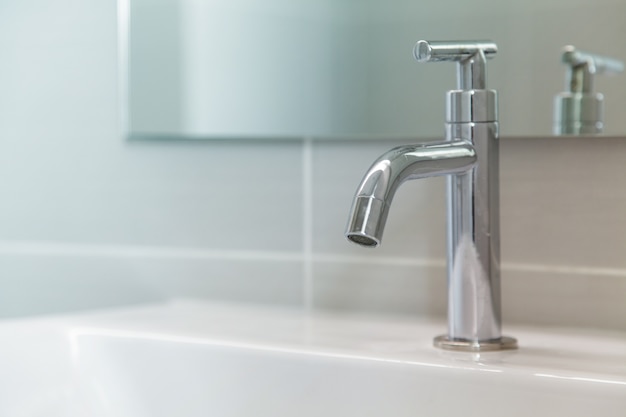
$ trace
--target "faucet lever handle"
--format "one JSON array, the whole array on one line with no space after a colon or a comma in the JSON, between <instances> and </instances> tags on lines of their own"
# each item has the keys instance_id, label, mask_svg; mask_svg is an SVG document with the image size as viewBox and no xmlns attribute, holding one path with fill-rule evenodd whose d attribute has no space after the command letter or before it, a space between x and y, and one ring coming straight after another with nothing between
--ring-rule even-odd
<instances>
[{"instance_id":1,"label":"faucet lever handle","mask_svg":"<svg viewBox=\"0 0 626 417\"><path fill-rule=\"evenodd\" d=\"M497 45L490 41L431 41L421 40L416 43L413 52L415 57L418 62L457 62L457 84L459 90L466 90L485 89L486 65L486 59L493 58L497 51Z\"/></svg>"},{"instance_id":2,"label":"faucet lever handle","mask_svg":"<svg viewBox=\"0 0 626 417\"><path fill-rule=\"evenodd\" d=\"M414 47L414 55L418 62L438 62L453 61L457 62L462 61L475 55L481 50L486 58L492 58L497 52L497 45L489 41L433 41L419 40Z\"/></svg>"}]
</instances>

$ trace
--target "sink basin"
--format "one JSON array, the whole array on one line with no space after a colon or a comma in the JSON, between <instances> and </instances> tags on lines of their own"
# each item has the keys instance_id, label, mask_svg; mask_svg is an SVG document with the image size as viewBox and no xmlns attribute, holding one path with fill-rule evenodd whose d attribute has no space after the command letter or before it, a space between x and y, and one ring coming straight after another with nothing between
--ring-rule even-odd
<instances>
[{"instance_id":1,"label":"sink basin","mask_svg":"<svg viewBox=\"0 0 626 417\"><path fill-rule=\"evenodd\" d=\"M519 351L474 354L441 351L432 347L432 338L444 330L445 323L414 320L403 317L381 317L323 313L308 315L298 310L180 300L165 304L43 319L10 320L0 324L0 416L192 416L248 416L252 417L309 416L451 416L457 413L473 416L586 416L601 412L603 416L626 416L626 334L552 329L506 328L521 342Z\"/></svg>"}]
</instances>

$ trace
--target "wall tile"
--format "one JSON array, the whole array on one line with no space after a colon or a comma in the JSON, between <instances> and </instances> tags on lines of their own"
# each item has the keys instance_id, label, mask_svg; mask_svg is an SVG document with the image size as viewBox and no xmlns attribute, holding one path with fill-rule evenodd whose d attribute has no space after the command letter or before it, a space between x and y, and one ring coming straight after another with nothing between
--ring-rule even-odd
<instances>
[{"instance_id":1,"label":"wall tile","mask_svg":"<svg viewBox=\"0 0 626 417\"><path fill-rule=\"evenodd\" d=\"M407 314L429 317L444 317L446 309L446 287L445 268L441 266L396 265L372 262L363 263L349 262L316 262L313 266L315 280L313 287L313 299L315 308L365 312L372 312L388 314Z\"/></svg>"},{"instance_id":2,"label":"wall tile","mask_svg":"<svg viewBox=\"0 0 626 417\"><path fill-rule=\"evenodd\" d=\"M511 139L502 139L501 162L501 191L502 257L506 262L608 268L626 268L626 223L623 219L626 208L626 189L623 185L623 172L626 165L626 143L625 139L603 138L583 138Z\"/></svg>"},{"instance_id":3,"label":"wall tile","mask_svg":"<svg viewBox=\"0 0 626 417\"><path fill-rule=\"evenodd\" d=\"M72 159L63 167L50 167L55 161L41 161L36 171L31 160L27 165L34 171L20 175L25 168L15 168L13 163L3 166L0 171L7 174L0 182L0 188L5 204L0 205L0 224L4 239L99 243L113 243L182 246L255 250L299 250L302 246L302 231L301 146L299 142L280 144L251 142L230 144L210 143L161 144L157 143L132 143L125 149L126 156L104 155L112 166L96 168L81 167L83 154L79 149L71 151L77 159ZM66 165L74 165L73 170Z\"/></svg>"},{"instance_id":4,"label":"wall tile","mask_svg":"<svg viewBox=\"0 0 626 417\"><path fill-rule=\"evenodd\" d=\"M46 255L11 255L7 253L0 255L0 267L3 273L0 279L0 284L3 289L0 295L0 317L15 317L48 314L158 302L180 297L239 302L268 303L276 305L302 305L302 266L300 261L282 261L215 259L198 259L181 257L177 259L136 257L68 255L64 256Z\"/></svg>"},{"instance_id":5,"label":"wall tile","mask_svg":"<svg viewBox=\"0 0 626 417\"><path fill-rule=\"evenodd\" d=\"M521 323L521 324L593 328L626 331L626 275L614 276L591 272L577 273L573 271L567 272L532 271L504 269L502 285L503 299L503 318L506 328L506 323Z\"/></svg>"}]
</instances>

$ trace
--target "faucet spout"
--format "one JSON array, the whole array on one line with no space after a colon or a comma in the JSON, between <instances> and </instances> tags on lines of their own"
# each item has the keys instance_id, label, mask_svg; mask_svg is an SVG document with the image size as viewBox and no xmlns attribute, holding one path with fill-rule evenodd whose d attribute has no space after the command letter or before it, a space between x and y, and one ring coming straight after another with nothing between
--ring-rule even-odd
<instances>
[{"instance_id":1,"label":"faucet spout","mask_svg":"<svg viewBox=\"0 0 626 417\"><path fill-rule=\"evenodd\" d=\"M346 232L347 239L357 244L368 247L378 247L381 243L384 228L390 204L397 189L402 183L408 180L445 175L464 173L472 169L477 159L475 148L470 142L463 140L453 140L408 146L403 146L392 149L377 159L366 173L358 188L354 198Z\"/></svg>"}]
</instances>

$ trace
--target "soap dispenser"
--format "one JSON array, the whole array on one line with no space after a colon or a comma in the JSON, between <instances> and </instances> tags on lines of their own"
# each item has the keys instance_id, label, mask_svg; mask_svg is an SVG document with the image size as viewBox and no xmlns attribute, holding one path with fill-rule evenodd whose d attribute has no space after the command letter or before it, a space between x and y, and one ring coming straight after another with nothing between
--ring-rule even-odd
<instances>
[{"instance_id":1,"label":"soap dispenser","mask_svg":"<svg viewBox=\"0 0 626 417\"><path fill-rule=\"evenodd\" d=\"M563 47L562 62L568 66L566 74L566 91L556 95L554 102L554 117L553 134L560 135L601 134L604 126L603 120L604 100L603 94L593 92L594 76L598 74L615 74L623 71L624 63L615 59L588 53L578 50L573 45Z\"/></svg>"}]
</instances>

